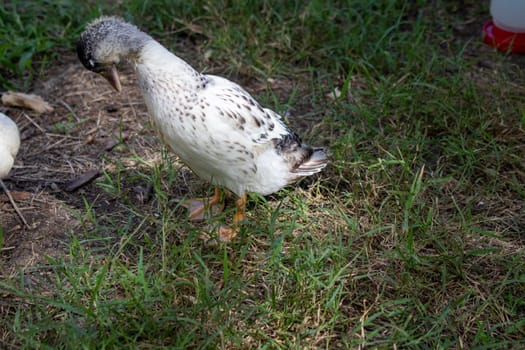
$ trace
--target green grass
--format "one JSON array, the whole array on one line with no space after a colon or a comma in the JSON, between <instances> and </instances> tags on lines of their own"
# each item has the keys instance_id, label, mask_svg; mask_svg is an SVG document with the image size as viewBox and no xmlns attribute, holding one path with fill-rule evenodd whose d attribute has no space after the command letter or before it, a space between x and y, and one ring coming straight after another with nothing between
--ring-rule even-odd
<instances>
[{"instance_id":1,"label":"green grass","mask_svg":"<svg viewBox=\"0 0 525 350\"><path fill-rule=\"evenodd\" d=\"M86 4L82 5L71 1L32 1L15 0L3 2L0 8L0 85L5 88L27 88L34 78L43 74L45 70L61 53L72 49L74 40L80 32L85 18L95 16L99 13L98 7ZM18 76L24 76L23 80L13 80Z\"/></svg>"},{"instance_id":2,"label":"green grass","mask_svg":"<svg viewBox=\"0 0 525 350\"><path fill-rule=\"evenodd\" d=\"M74 232L67 257L49 260L49 264L27 270L12 279L0 280L2 295L0 326L2 347L54 349L157 348L298 349L311 348L494 349L519 347L525 335L524 201L525 197L523 69L512 58L483 47L478 34L462 35L456 28L488 18L488 5L466 0L462 9L453 1L335 1L287 2L249 1L240 6L217 0L192 2L137 1L111 8L55 2L40 6L47 13L60 9L60 16L44 16L25 27L16 18L31 18L33 3L12 1L2 11L1 37L17 37L0 58L9 76L40 73L54 61L53 47L69 47L87 19L102 13L117 13L145 28L170 48L182 39L198 41L198 52L180 53L202 67L242 81L255 77L287 77L298 84L294 94L285 97L269 89L257 97L282 112L293 106L291 124L298 127L302 116L311 126L298 130L311 143L330 145L334 158L329 168L308 186L291 187L270 198L252 196L247 226L231 244L205 245L199 237L201 229L181 219L181 209L169 198L179 178L167 155L158 167L129 170L117 163L117 171L105 174L98 187L119 204L119 215L97 211L96 200L77 213L84 230ZM153 185L154 206L135 206L129 188L136 183ZM336 100L326 97L336 86L344 93ZM491 61L495 69L482 69L479 60ZM15 80L4 79L3 86L14 84ZM37 281L28 285L26 275ZM202 57L211 52L208 63Z\"/></svg>"}]
</instances>

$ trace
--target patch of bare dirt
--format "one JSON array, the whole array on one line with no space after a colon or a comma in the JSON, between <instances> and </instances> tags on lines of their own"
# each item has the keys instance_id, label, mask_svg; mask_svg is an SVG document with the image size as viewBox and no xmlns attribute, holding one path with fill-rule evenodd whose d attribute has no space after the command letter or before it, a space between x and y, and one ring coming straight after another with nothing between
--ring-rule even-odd
<instances>
[{"instance_id":1,"label":"patch of bare dirt","mask_svg":"<svg viewBox=\"0 0 525 350\"><path fill-rule=\"evenodd\" d=\"M5 193L0 194L0 210L1 224L3 228L3 244L0 262L0 275L9 275L16 272L17 268L24 268L38 264L45 264L48 257L56 258L66 253L70 232L78 228L79 223L68 206L51 195L44 192L35 193L14 191L11 194L27 223L27 227L19 218Z\"/></svg>"},{"instance_id":2,"label":"patch of bare dirt","mask_svg":"<svg viewBox=\"0 0 525 350\"><path fill-rule=\"evenodd\" d=\"M147 162L159 162L161 147L148 124L148 117L134 78L129 70L122 73L123 93L115 93L103 79L88 71L77 62L72 55L49 73L50 79L38 84L32 92L41 96L50 103L55 111L38 115L28 110L0 107L2 111L16 121L21 132L22 144L10 177L5 181L29 226L24 225L3 193L0 199L0 223L3 229L4 242L0 258L0 274L6 274L14 268L44 263L46 255L55 257L63 254L71 232L78 229L78 221L72 213L76 209L84 210L85 200L90 203L97 199L98 209L111 212L119 210L113 201L98 199L105 196L93 180L109 169L115 160L132 156L132 152L136 152ZM123 162L131 167L136 166L133 162ZM126 147L118 147L121 141Z\"/></svg>"}]
</instances>

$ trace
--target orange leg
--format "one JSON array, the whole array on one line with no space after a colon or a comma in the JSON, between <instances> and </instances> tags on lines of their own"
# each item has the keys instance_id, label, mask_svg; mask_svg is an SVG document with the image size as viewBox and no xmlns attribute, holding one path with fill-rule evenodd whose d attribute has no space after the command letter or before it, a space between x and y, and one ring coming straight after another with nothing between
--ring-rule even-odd
<instances>
[{"instance_id":1,"label":"orange leg","mask_svg":"<svg viewBox=\"0 0 525 350\"><path fill-rule=\"evenodd\" d=\"M243 194L236 202L236 211L233 217L233 223L232 227L221 227L219 230L219 239L222 241L230 241L236 236L239 231L240 227L240 222L244 221L245 213L245 207L247 199L247 194Z\"/></svg>"},{"instance_id":2,"label":"orange leg","mask_svg":"<svg viewBox=\"0 0 525 350\"><path fill-rule=\"evenodd\" d=\"M201 199L203 198L185 200L182 204L185 207L189 209L189 220L192 221L204 220L205 216L207 210L211 210L211 214L216 214L221 212L223 208L223 204L221 202L221 190L218 188L216 188L213 197Z\"/></svg>"}]
</instances>

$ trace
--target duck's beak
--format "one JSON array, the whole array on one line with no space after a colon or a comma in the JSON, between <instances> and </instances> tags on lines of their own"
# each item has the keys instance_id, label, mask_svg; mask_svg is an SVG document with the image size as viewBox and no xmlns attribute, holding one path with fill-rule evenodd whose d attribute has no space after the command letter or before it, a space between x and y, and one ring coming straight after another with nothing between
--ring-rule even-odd
<instances>
[{"instance_id":1,"label":"duck's beak","mask_svg":"<svg viewBox=\"0 0 525 350\"><path fill-rule=\"evenodd\" d=\"M118 71L115 65L114 64L99 73L111 84L111 86L118 92L122 91L121 90L121 85L118 73Z\"/></svg>"}]
</instances>

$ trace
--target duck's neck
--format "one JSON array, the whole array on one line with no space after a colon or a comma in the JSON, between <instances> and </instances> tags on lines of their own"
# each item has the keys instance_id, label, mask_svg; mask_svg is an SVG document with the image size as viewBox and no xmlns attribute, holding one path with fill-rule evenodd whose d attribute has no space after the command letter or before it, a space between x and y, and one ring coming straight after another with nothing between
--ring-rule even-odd
<instances>
[{"instance_id":1,"label":"duck's neck","mask_svg":"<svg viewBox=\"0 0 525 350\"><path fill-rule=\"evenodd\" d=\"M139 57L141 52L150 42L154 42L154 39L147 34L141 31L136 27L128 23L120 23L117 27L108 29L109 33L105 42L96 49L96 56L104 58L104 61L111 62L119 62L122 60L129 60L134 61ZM95 40L97 39L90 38L90 40ZM89 35L94 36L94 34Z\"/></svg>"},{"instance_id":2,"label":"duck's neck","mask_svg":"<svg viewBox=\"0 0 525 350\"><path fill-rule=\"evenodd\" d=\"M135 62L137 71L140 71L144 69L150 72L158 78L160 77L166 79L171 80L188 88L198 87L202 82L202 75L194 69L186 62L172 53L160 44L154 40L151 40L146 43L140 52L139 56Z\"/></svg>"}]
</instances>

